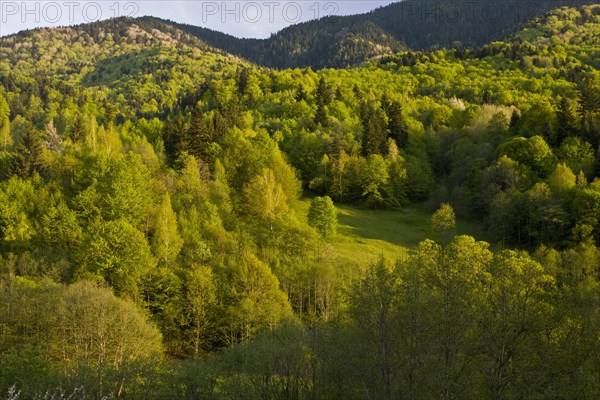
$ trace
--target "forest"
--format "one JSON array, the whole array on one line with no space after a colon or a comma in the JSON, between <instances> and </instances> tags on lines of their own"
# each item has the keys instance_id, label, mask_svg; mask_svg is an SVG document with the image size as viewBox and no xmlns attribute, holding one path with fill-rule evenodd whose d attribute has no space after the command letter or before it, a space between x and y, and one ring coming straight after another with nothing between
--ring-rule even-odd
<instances>
[{"instance_id":1,"label":"forest","mask_svg":"<svg viewBox=\"0 0 600 400\"><path fill-rule=\"evenodd\" d=\"M416 50L481 46L496 40L500 40L534 18L540 17L550 10L563 6L573 7L598 2L591 0L539 0L524 2L509 0L486 0L482 1L456 0L450 2L445 0L402 0L375 9L365 14L345 15L332 15L287 27L265 39L241 39L224 33L192 25L174 23L178 28L199 38L210 45L247 59L260 65L277 68L298 68L309 67L316 69L327 67L341 68L360 64L365 61L409 49ZM336 7L344 7L343 3L327 2L310 8L315 13L331 14Z\"/></svg>"},{"instance_id":2,"label":"forest","mask_svg":"<svg viewBox=\"0 0 600 400\"><path fill-rule=\"evenodd\" d=\"M488 44L420 50L403 48L345 68L269 68L211 46L177 24L154 18L120 18L65 28L39 28L0 38L0 399L493 399L597 399L600 395L600 61L600 4L555 8Z\"/></svg>"}]
</instances>

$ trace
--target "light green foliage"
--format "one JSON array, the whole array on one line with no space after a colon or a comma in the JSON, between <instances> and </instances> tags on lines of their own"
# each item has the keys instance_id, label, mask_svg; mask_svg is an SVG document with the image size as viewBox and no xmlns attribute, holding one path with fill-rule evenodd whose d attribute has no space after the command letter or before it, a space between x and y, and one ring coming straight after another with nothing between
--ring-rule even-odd
<instances>
[{"instance_id":1,"label":"light green foliage","mask_svg":"<svg viewBox=\"0 0 600 400\"><path fill-rule=\"evenodd\" d=\"M3 184L3 189L1 193L0 210L0 217L2 229L2 240L5 242L24 242L28 240L35 234L34 225L30 215L33 207L31 203L23 202L22 199L33 199L35 191L31 181L24 181L17 178L13 178Z\"/></svg>"},{"instance_id":2,"label":"light green foliage","mask_svg":"<svg viewBox=\"0 0 600 400\"><path fill-rule=\"evenodd\" d=\"M432 216L431 221L432 226L435 231L445 232L454 228L456 224L456 219L454 211L451 205L445 202Z\"/></svg>"},{"instance_id":3,"label":"light green foliage","mask_svg":"<svg viewBox=\"0 0 600 400\"><path fill-rule=\"evenodd\" d=\"M176 259L182 247L183 242L178 232L177 219L175 214L171 206L170 196L166 194L160 207L157 211L155 219L155 224L152 237L152 249L159 262L164 266L172 266Z\"/></svg>"},{"instance_id":4,"label":"light green foliage","mask_svg":"<svg viewBox=\"0 0 600 400\"><path fill-rule=\"evenodd\" d=\"M77 261L75 276L80 279L98 279L107 283L113 288L117 294L140 301L139 285L143 276L151 271L156 265L156 260L152 254L147 240L143 233L124 220L101 222L89 228L79 249L76 256Z\"/></svg>"},{"instance_id":5,"label":"light green foliage","mask_svg":"<svg viewBox=\"0 0 600 400\"><path fill-rule=\"evenodd\" d=\"M116 298L109 290L97 287L89 283L78 283L68 287L63 294L64 308L64 322L58 326L72 334L62 338L66 342L67 354L71 353L75 355L71 357L74 361L94 364L99 363L98 368L110 365L119 365L146 357L160 357L161 349L160 334L156 328L148 322L143 313L132 303ZM94 343L87 351L83 350L85 343Z\"/></svg>"},{"instance_id":6,"label":"light green foliage","mask_svg":"<svg viewBox=\"0 0 600 400\"><path fill-rule=\"evenodd\" d=\"M554 171L550 175L548 179L548 183L551 190L556 193L560 193L573 188L576 186L576 176L568 166L563 163L557 165Z\"/></svg>"},{"instance_id":7,"label":"light green foliage","mask_svg":"<svg viewBox=\"0 0 600 400\"><path fill-rule=\"evenodd\" d=\"M235 190L239 191L253 178L261 172L260 154L259 149L253 146L250 140L240 130L234 130L227 134L223 141L226 145L222 161L223 166L226 172L228 184Z\"/></svg>"},{"instance_id":8,"label":"light green foliage","mask_svg":"<svg viewBox=\"0 0 600 400\"><path fill-rule=\"evenodd\" d=\"M78 244L82 233L75 213L67 206L60 191L46 185L37 175L33 179L25 180L14 177L7 181L0 183L0 230L2 240L8 248L30 248L31 241L52 247L57 251L64 249L69 249Z\"/></svg>"},{"instance_id":9,"label":"light green foliage","mask_svg":"<svg viewBox=\"0 0 600 400\"><path fill-rule=\"evenodd\" d=\"M131 364L160 360L162 351L161 336L156 327L149 322L143 312L130 302L118 298L108 289L98 287L86 281L69 286L42 283L27 287L19 284L16 279L11 286L0 286L0 297L3 305L0 309L1 320L12 328L0 339L0 349L31 354L27 377L5 376L0 372L0 378L16 379L11 382L0 379L4 391L7 385L16 384L28 393L33 389L44 391L52 387L29 386L30 381L47 379L46 384L52 384L53 374L58 375L55 380L60 381L58 371L84 372L87 368L90 374L87 390L100 394L104 391L113 391L120 384L110 378L110 374L124 373ZM35 355L25 344L33 345L43 350L42 354ZM49 361L62 361L66 367L59 369ZM119 383L134 388L136 383L128 381ZM8 358L1 362L11 362ZM13 366L9 371L16 372Z\"/></svg>"},{"instance_id":10,"label":"light green foliage","mask_svg":"<svg viewBox=\"0 0 600 400\"><path fill-rule=\"evenodd\" d=\"M248 339L257 332L266 329L272 329L285 320L292 318L292 311L286 295L279 288L279 282L267 265L253 255L249 255L243 259L237 260L234 264L229 266L230 270L230 305L226 310L225 325L222 329L222 341L229 345Z\"/></svg>"},{"instance_id":11,"label":"light green foliage","mask_svg":"<svg viewBox=\"0 0 600 400\"><path fill-rule=\"evenodd\" d=\"M294 170L287 162L284 154L280 151L278 147L274 147L273 151L269 156L268 166L272 169L276 179L281 185L282 189L286 196L288 203L292 203L298 199L302 191L302 182L299 181Z\"/></svg>"},{"instance_id":12,"label":"light green foliage","mask_svg":"<svg viewBox=\"0 0 600 400\"><path fill-rule=\"evenodd\" d=\"M333 202L329 196L322 197L316 197L312 199L308 213L308 224L313 227L325 238L335 236L338 224L337 215L337 210Z\"/></svg>"},{"instance_id":13,"label":"light green foliage","mask_svg":"<svg viewBox=\"0 0 600 400\"><path fill-rule=\"evenodd\" d=\"M408 173L405 159L399 155L395 142L390 140L388 143L389 148L388 153L388 159L387 159L389 179L386 189L386 202L388 206L395 207L399 207L403 205L407 202L408 182Z\"/></svg>"},{"instance_id":14,"label":"light green foliage","mask_svg":"<svg viewBox=\"0 0 600 400\"><path fill-rule=\"evenodd\" d=\"M100 217L107 220L115 220L122 219L141 227L143 219L147 217L147 206L150 201L149 179L149 172L147 168L142 162L141 157L131 152L124 157L114 158L107 158L99 156L87 160L87 165L77 171L75 180L79 191L75 198L76 209L90 221Z\"/></svg>"},{"instance_id":15,"label":"light green foliage","mask_svg":"<svg viewBox=\"0 0 600 400\"><path fill-rule=\"evenodd\" d=\"M187 155L180 160L182 167L175 181L174 188L174 205L175 209L189 211L190 209L199 207L206 198L206 189L200 175L200 170L197 161L193 156Z\"/></svg>"},{"instance_id":16,"label":"light green foliage","mask_svg":"<svg viewBox=\"0 0 600 400\"><path fill-rule=\"evenodd\" d=\"M362 191L361 196L369 207L380 207L384 205L384 187L389 183L389 175L385 161L381 155L377 154L373 154L368 157L365 165L361 172L361 183Z\"/></svg>"},{"instance_id":17,"label":"light green foliage","mask_svg":"<svg viewBox=\"0 0 600 400\"><path fill-rule=\"evenodd\" d=\"M509 122L512 115L512 111L511 108L499 105L485 104L478 111L471 122L471 129L473 133L479 136L485 135L488 131L493 134L500 135L504 134L508 128Z\"/></svg>"},{"instance_id":18,"label":"light green foliage","mask_svg":"<svg viewBox=\"0 0 600 400\"><path fill-rule=\"evenodd\" d=\"M188 274L186 281L188 308L189 306L188 314L190 319L189 323L191 327L189 335L194 354L198 356L202 350L208 349L208 331L212 322L211 317L217 302L217 287L214 275L210 268L201 266L195 266Z\"/></svg>"},{"instance_id":19,"label":"light green foliage","mask_svg":"<svg viewBox=\"0 0 600 400\"><path fill-rule=\"evenodd\" d=\"M180 258L180 262L184 265L193 265L208 261L211 257L211 249L202 235L203 228L212 225L220 226L221 221L214 213L215 209L208 209L205 214L194 207L188 211L186 216L182 213L179 218L178 223L183 241L183 245L181 249ZM213 229L211 233L216 233Z\"/></svg>"},{"instance_id":20,"label":"light green foliage","mask_svg":"<svg viewBox=\"0 0 600 400\"><path fill-rule=\"evenodd\" d=\"M12 140L10 128L10 119L9 121L10 111L9 106L1 92L0 95L0 144L4 150L7 150L10 145L12 145Z\"/></svg>"},{"instance_id":21,"label":"light green foliage","mask_svg":"<svg viewBox=\"0 0 600 400\"><path fill-rule=\"evenodd\" d=\"M274 225L276 221L284 217L288 210L287 197L281 185L276 179L274 172L270 169L265 168L260 175L253 178L245 189L245 193L246 207L249 214L259 218L266 223L272 235L274 232Z\"/></svg>"}]
</instances>

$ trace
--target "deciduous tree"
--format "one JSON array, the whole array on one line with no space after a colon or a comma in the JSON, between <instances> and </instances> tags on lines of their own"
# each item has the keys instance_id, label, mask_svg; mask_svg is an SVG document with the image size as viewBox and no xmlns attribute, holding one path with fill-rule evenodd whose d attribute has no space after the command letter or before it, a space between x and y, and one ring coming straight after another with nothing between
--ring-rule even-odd
<instances>
[{"instance_id":1,"label":"deciduous tree","mask_svg":"<svg viewBox=\"0 0 600 400\"><path fill-rule=\"evenodd\" d=\"M322 197L316 197L311 200L311 202L308 214L308 223L313 227L325 238L327 238L335 235L337 230L337 211L333 202L329 196Z\"/></svg>"}]
</instances>

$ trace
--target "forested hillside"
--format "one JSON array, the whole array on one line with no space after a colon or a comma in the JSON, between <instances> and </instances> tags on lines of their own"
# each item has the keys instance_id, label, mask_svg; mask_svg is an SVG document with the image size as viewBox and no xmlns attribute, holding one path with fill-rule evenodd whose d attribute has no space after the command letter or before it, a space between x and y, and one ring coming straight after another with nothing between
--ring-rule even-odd
<instances>
[{"instance_id":1,"label":"forested hillside","mask_svg":"<svg viewBox=\"0 0 600 400\"><path fill-rule=\"evenodd\" d=\"M173 25L153 18L112 20L68 28L36 29L0 39L0 396L11 398L316 399L597 399L600 395L600 60L600 5L554 9L503 38L482 46L405 52L390 40L390 54L359 67L314 71L310 68L276 70L258 66L211 46ZM430 238L414 246L400 226ZM486 234L488 243L464 234L463 226L476 226L473 235Z\"/></svg>"},{"instance_id":2,"label":"forested hillside","mask_svg":"<svg viewBox=\"0 0 600 400\"><path fill-rule=\"evenodd\" d=\"M510 0L455 1L429 0L402 0L362 15L333 16L294 25L284 29L267 39L241 39L225 34L196 26L176 24L179 28L198 37L213 46L243 57L260 65L277 68L311 67L315 69L326 67L344 67L362 64L365 60L374 59L408 49L417 50L429 50L443 48L480 46L502 38L520 28L533 18L540 17L550 10L562 6L574 6L595 2L587 0L539 0L523 3ZM326 3L326 9L333 9L335 4Z\"/></svg>"}]
</instances>

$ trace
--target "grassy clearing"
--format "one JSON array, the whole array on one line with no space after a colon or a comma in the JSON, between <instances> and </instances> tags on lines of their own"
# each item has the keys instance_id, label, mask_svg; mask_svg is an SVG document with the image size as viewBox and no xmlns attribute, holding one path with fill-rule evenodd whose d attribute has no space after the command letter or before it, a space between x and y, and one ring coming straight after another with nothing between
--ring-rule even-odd
<instances>
[{"instance_id":1,"label":"grassy clearing","mask_svg":"<svg viewBox=\"0 0 600 400\"><path fill-rule=\"evenodd\" d=\"M400 210L375 210L363 209L347 205L337 204L339 226L337 235L332 242L338 260L346 263L363 265L375 261L381 256L394 260L400 258L406 254L407 249L415 246L423 240L429 238L436 239L436 233L431 230L431 214L421 206L417 205L410 206ZM478 222L458 220L455 234L460 235L465 234L473 236L479 240L489 240L489 235ZM306 218L310 204L310 198L304 198L297 204L296 208L299 218Z\"/></svg>"}]
</instances>

